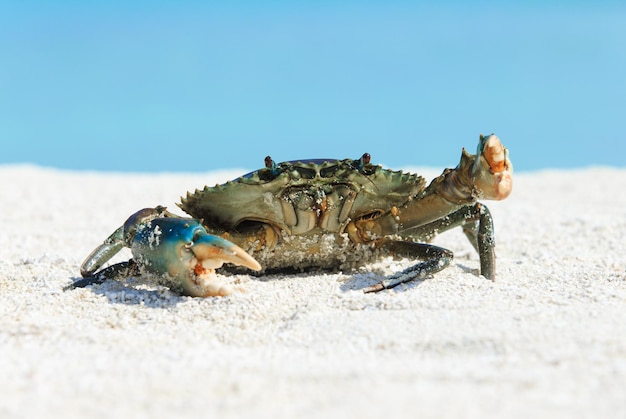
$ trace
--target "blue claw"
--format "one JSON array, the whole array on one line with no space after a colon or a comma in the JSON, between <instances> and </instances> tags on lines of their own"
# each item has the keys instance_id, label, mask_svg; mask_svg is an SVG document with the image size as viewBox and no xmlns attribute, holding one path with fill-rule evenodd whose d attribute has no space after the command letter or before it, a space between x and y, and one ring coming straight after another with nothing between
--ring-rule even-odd
<instances>
[{"instance_id":1,"label":"blue claw","mask_svg":"<svg viewBox=\"0 0 626 419\"><path fill-rule=\"evenodd\" d=\"M204 296L230 294L229 290L220 283L216 281L213 275L215 269L221 267L223 263L227 262L248 267L253 270L260 270L261 266L246 252L231 242L220 237L208 234L204 228L197 220L177 218L156 218L148 223L140 224L131 246L134 259L142 271L154 275L158 278L166 280L171 288L177 289L188 295L195 296Z\"/></svg>"},{"instance_id":2,"label":"blue claw","mask_svg":"<svg viewBox=\"0 0 626 419\"><path fill-rule=\"evenodd\" d=\"M247 267L253 270L261 270L259 263L242 249L226 239L208 234L200 222L194 219L179 218L165 211L163 207L140 210L131 216L121 228L117 230L101 245L92 252L82 265L81 272L85 277L89 276L124 246L130 246L134 260L141 273L152 275L158 282L186 295L195 296L209 296L228 295L233 291L214 276L214 270L226 262Z\"/></svg>"}]
</instances>

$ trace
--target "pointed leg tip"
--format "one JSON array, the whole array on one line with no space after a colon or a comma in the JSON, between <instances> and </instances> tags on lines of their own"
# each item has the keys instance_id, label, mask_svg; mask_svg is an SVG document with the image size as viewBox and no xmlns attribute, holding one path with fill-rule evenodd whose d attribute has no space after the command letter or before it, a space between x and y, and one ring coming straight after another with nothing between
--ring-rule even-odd
<instances>
[{"instance_id":1,"label":"pointed leg tip","mask_svg":"<svg viewBox=\"0 0 626 419\"><path fill-rule=\"evenodd\" d=\"M481 273L481 276L487 280L491 282L496 282L496 277L495 273L490 273L492 274L486 273Z\"/></svg>"},{"instance_id":2,"label":"pointed leg tip","mask_svg":"<svg viewBox=\"0 0 626 419\"><path fill-rule=\"evenodd\" d=\"M79 288L84 288L88 286L102 284L105 280L105 278L98 276L90 276L81 278L63 287L64 292L70 291Z\"/></svg>"},{"instance_id":3,"label":"pointed leg tip","mask_svg":"<svg viewBox=\"0 0 626 419\"><path fill-rule=\"evenodd\" d=\"M363 291L365 294L369 293L373 293L381 291L387 288L381 283L379 283L372 286L363 289Z\"/></svg>"}]
</instances>

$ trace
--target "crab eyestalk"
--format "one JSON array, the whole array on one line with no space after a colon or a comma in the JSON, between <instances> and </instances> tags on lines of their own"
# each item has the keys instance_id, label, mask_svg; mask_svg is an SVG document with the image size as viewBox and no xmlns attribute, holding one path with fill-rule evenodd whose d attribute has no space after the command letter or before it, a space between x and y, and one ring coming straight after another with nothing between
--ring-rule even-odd
<instances>
[{"instance_id":1,"label":"crab eyestalk","mask_svg":"<svg viewBox=\"0 0 626 419\"><path fill-rule=\"evenodd\" d=\"M139 225L131 246L134 259L142 272L154 275L159 282L187 295L200 297L213 296L223 296L232 293L232 288L222 283L215 275L215 269L221 267L223 263L232 263L257 271L262 269L259 263L242 249L226 239L208 234L204 228L197 220L178 218L158 218Z\"/></svg>"}]
</instances>

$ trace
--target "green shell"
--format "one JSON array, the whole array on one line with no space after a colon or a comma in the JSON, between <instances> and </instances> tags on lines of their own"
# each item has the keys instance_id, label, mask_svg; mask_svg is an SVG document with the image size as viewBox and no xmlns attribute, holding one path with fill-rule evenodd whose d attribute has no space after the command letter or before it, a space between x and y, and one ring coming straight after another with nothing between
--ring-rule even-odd
<instances>
[{"instance_id":1,"label":"green shell","mask_svg":"<svg viewBox=\"0 0 626 419\"><path fill-rule=\"evenodd\" d=\"M235 230L245 221L262 222L289 231L301 220L304 213L309 217L312 213L321 218L327 212L332 220L325 222L323 230L338 232L347 221L386 211L394 206L399 206L418 196L425 188L425 180L419 175L385 169L378 165L363 164L361 160L346 159L342 160L319 160L284 162L269 168L263 168L226 183L188 193L179 206L194 218L202 219L205 225L227 231Z\"/></svg>"}]
</instances>

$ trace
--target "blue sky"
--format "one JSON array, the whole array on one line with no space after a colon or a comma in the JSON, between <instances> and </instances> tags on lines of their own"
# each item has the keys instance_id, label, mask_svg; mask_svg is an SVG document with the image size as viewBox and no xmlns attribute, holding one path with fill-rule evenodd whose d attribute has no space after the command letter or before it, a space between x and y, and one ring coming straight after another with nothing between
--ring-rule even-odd
<instances>
[{"instance_id":1,"label":"blue sky","mask_svg":"<svg viewBox=\"0 0 626 419\"><path fill-rule=\"evenodd\" d=\"M462 146L474 151L479 133L497 133L509 149L516 171L601 165L624 167L626 145L626 2L598 1L465 2L373 1L260 2L250 1L0 1L0 164L30 163L67 169L121 171L205 171L224 168L258 168L269 153L277 161L317 157L346 158L371 152L373 160L394 168L413 166L456 166Z\"/></svg>"}]
</instances>

